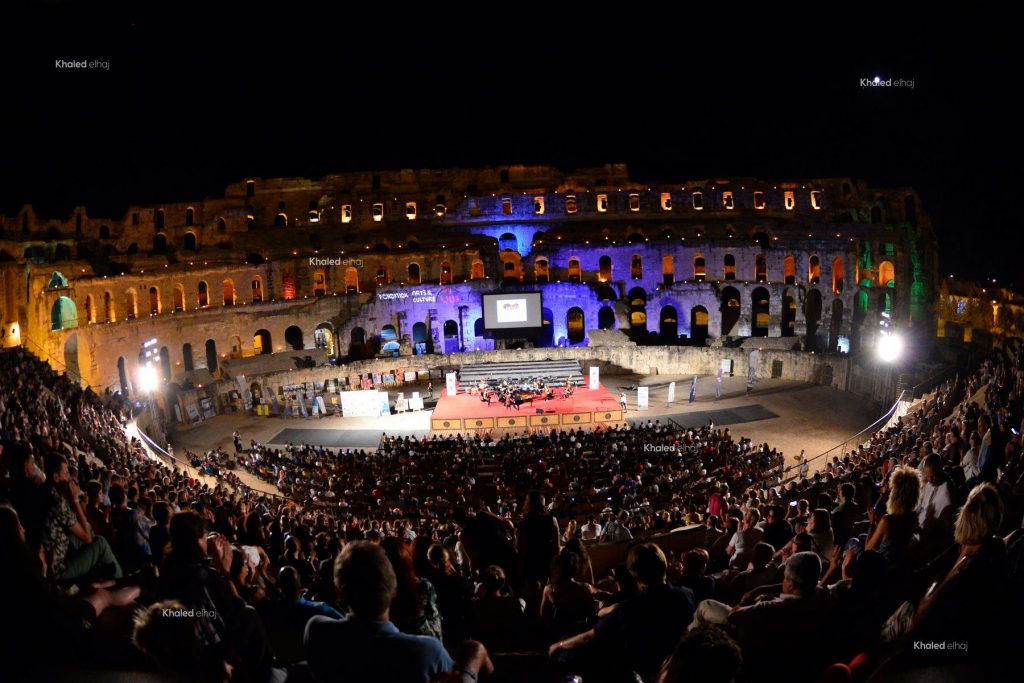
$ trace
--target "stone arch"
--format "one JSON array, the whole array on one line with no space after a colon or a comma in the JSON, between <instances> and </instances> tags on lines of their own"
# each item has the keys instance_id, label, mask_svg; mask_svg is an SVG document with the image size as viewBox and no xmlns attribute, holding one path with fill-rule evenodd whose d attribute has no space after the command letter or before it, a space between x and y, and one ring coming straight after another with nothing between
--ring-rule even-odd
<instances>
[{"instance_id":1,"label":"stone arch","mask_svg":"<svg viewBox=\"0 0 1024 683\"><path fill-rule=\"evenodd\" d=\"M546 307L542 309L542 327L540 337L538 341L538 345L544 348L553 347L554 343L553 313L551 309Z\"/></svg>"},{"instance_id":2,"label":"stone arch","mask_svg":"<svg viewBox=\"0 0 1024 683\"><path fill-rule=\"evenodd\" d=\"M154 285L149 288L149 307L150 315L158 315L161 311L161 302L159 289Z\"/></svg>"},{"instance_id":3,"label":"stone arch","mask_svg":"<svg viewBox=\"0 0 1024 683\"><path fill-rule=\"evenodd\" d=\"M197 295L198 307L202 308L209 305L209 287L205 280L201 280L197 286Z\"/></svg>"},{"instance_id":4,"label":"stone arch","mask_svg":"<svg viewBox=\"0 0 1024 683\"><path fill-rule=\"evenodd\" d=\"M126 310L125 319L130 320L135 319L138 313L137 306L137 298L134 288L129 288L125 294L125 298Z\"/></svg>"},{"instance_id":5,"label":"stone arch","mask_svg":"<svg viewBox=\"0 0 1024 683\"><path fill-rule=\"evenodd\" d=\"M104 291L104 313L106 322L116 322L116 306L114 298L110 290Z\"/></svg>"},{"instance_id":6,"label":"stone arch","mask_svg":"<svg viewBox=\"0 0 1024 683\"><path fill-rule=\"evenodd\" d=\"M184 286L181 284L175 284L173 291L173 310L179 312L186 310L186 304Z\"/></svg>"},{"instance_id":7,"label":"stone arch","mask_svg":"<svg viewBox=\"0 0 1024 683\"><path fill-rule=\"evenodd\" d=\"M183 365L185 372L194 372L194 364L192 346L190 343L183 343L182 349Z\"/></svg>"},{"instance_id":8,"label":"stone arch","mask_svg":"<svg viewBox=\"0 0 1024 683\"><path fill-rule=\"evenodd\" d=\"M796 294L793 288L788 287L783 291L781 321L781 336L786 337L791 337L795 336L796 330L797 304L797 299Z\"/></svg>"},{"instance_id":9,"label":"stone arch","mask_svg":"<svg viewBox=\"0 0 1024 683\"><path fill-rule=\"evenodd\" d=\"M452 267L450 261L445 260L440 263L439 280L439 284L446 285L452 284L453 278Z\"/></svg>"},{"instance_id":10,"label":"stone arch","mask_svg":"<svg viewBox=\"0 0 1024 683\"><path fill-rule=\"evenodd\" d=\"M414 324L412 328L412 339L415 355L421 355L429 352L429 347L431 344L426 324L421 321Z\"/></svg>"},{"instance_id":11,"label":"stone arch","mask_svg":"<svg viewBox=\"0 0 1024 683\"><path fill-rule=\"evenodd\" d=\"M809 288L806 295L805 306L806 335L809 342L816 336L822 319L823 307L821 292L816 288Z\"/></svg>"},{"instance_id":12,"label":"stone arch","mask_svg":"<svg viewBox=\"0 0 1024 683\"><path fill-rule=\"evenodd\" d=\"M327 291L326 280L326 272L322 269L318 269L313 272L312 282L313 286L313 293L315 297L321 297L326 296ZM386 283L388 276L387 270L385 266L382 278L380 271L377 274L377 282L381 285L381 278Z\"/></svg>"},{"instance_id":13,"label":"stone arch","mask_svg":"<svg viewBox=\"0 0 1024 683\"><path fill-rule=\"evenodd\" d=\"M646 311L647 295L645 290L640 287L635 287L629 291L628 299L630 310L630 324L631 334L646 333L647 329L647 318Z\"/></svg>"},{"instance_id":14,"label":"stone arch","mask_svg":"<svg viewBox=\"0 0 1024 683\"><path fill-rule=\"evenodd\" d=\"M519 250L518 240L515 234L509 232L505 232L499 237L498 242L499 251L502 250L509 249L518 252Z\"/></svg>"},{"instance_id":15,"label":"stone arch","mask_svg":"<svg viewBox=\"0 0 1024 683\"><path fill-rule=\"evenodd\" d=\"M485 266L483 261L479 259L475 259L471 265L470 279L485 279Z\"/></svg>"},{"instance_id":16,"label":"stone arch","mask_svg":"<svg viewBox=\"0 0 1024 683\"><path fill-rule=\"evenodd\" d=\"M154 254L164 254L167 250L167 246L168 242L166 234L162 232L158 232L153 239L153 246L152 250Z\"/></svg>"},{"instance_id":17,"label":"stone arch","mask_svg":"<svg viewBox=\"0 0 1024 683\"><path fill-rule=\"evenodd\" d=\"M407 270L408 277L410 284L421 284L421 269L418 263L413 262L408 265Z\"/></svg>"},{"instance_id":18,"label":"stone arch","mask_svg":"<svg viewBox=\"0 0 1024 683\"><path fill-rule=\"evenodd\" d=\"M292 325L286 328L284 335L286 345L293 350L302 350L304 347L303 333L300 327Z\"/></svg>"},{"instance_id":19,"label":"stone arch","mask_svg":"<svg viewBox=\"0 0 1024 683\"><path fill-rule=\"evenodd\" d=\"M77 333L72 333L65 338L64 349L64 366L65 376L77 383L81 382L81 376L79 360L78 338Z\"/></svg>"},{"instance_id":20,"label":"stone arch","mask_svg":"<svg viewBox=\"0 0 1024 683\"><path fill-rule=\"evenodd\" d=\"M844 288L844 264L841 256L837 256L833 258L832 269L832 285L833 293L838 295L842 293Z\"/></svg>"},{"instance_id":21,"label":"stone arch","mask_svg":"<svg viewBox=\"0 0 1024 683\"><path fill-rule=\"evenodd\" d=\"M895 287L895 271L893 263L887 260L879 262L878 271L878 282L880 286L892 288Z\"/></svg>"},{"instance_id":22,"label":"stone arch","mask_svg":"<svg viewBox=\"0 0 1024 683\"><path fill-rule=\"evenodd\" d=\"M172 370L168 346L162 346L159 352L161 375L164 383L170 383L172 378Z\"/></svg>"},{"instance_id":23,"label":"stone arch","mask_svg":"<svg viewBox=\"0 0 1024 683\"><path fill-rule=\"evenodd\" d=\"M613 275L612 259L608 254L600 256L599 261L599 282L611 282Z\"/></svg>"},{"instance_id":24,"label":"stone arch","mask_svg":"<svg viewBox=\"0 0 1024 683\"><path fill-rule=\"evenodd\" d=\"M575 306L567 311L566 321L567 327L567 340L570 345L578 344L584 341L586 332L585 323L585 315L582 308Z\"/></svg>"},{"instance_id":25,"label":"stone arch","mask_svg":"<svg viewBox=\"0 0 1024 683\"><path fill-rule=\"evenodd\" d=\"M642 279L643 275L643 260L641 255L637 254L633 254L630 261L631 279L636 280Z\"/></svg>"},{"instance_id":26,"label":"stone arch","mask_svg":"<svg viewBox=\"0 0 1024 683\"><path fill-rule=\"evenodd\" d=\"M596 288L596 295L599 301L605 302L608 301L617 301L618 297L614 287L607 285L602 285Z\"/></svg>"},{"instance_id":27,"label":"stone arch","mask_svg":"<svg viewBox=\"0 0 1024 683\"><path fill-rule=\"evenodd\" d=\"M459 328L457 321L450 319L445 321L443 327L444 349L444 353L456 353L460 351Z\"/></svg>"},{"instance_id":28,"label":"stone arch","mask_svg":"<svg viewBox=\"0 0 1024 683\"><path fill-rule=\"evenodd\" d=\"M336 333L334 325L330 321L325 321L318 324L314 330L314 347L325 349L329 357L337 355Z\"/></svg>"},{"instance_id":29,"label":"stone arch","mask_svg":"<svg viewBox=\"0 0 1024 683\"><path fill-rule=\"evenodd\" d=\"M770 245L770 238L767 232L762 231L754 232L751 237L754 242L757 243L762 251L767 251Z\"/></svg>"},{"instance_id":30,"label":"stone arch","mask_svg":"<svg viewBox=\"0 0 1024 683\"><path fill-rule=\"evenodd\" d=\"M254 351L255 355L268 355L273 353L272 337L270 332L265 329L259 329L254 333L253 341Z\"/></svg>"},{"instance_id":31,"label":"stone arch","mask_svg":"<svg viewBox=\"0 0 1024 683\"><path fill-rule=\"evenodd\" d=\"M701 346L705 345L708 336L709 316L707 309L702 305L698 305L691 308L690 317L690 338L696 344Z\"/></svg>"},{"instance_id":32,"label":"stone arch","mask_svg":"<svg viewBox=\"0 0 1024 683\"><path fill-rule=\"evenodd\" d=\"M345 273L345 281L346 294L354 294L359 293L359 282L357 269L353 267L347 267Z\"/></svg>"},{"instance_id":33,"label":"stone arch","mask_svg":"<svg viewBox=\"0 0 1024 683\"><path fill-rule=\"evenodd\" d=\"M751 294L751 336L760 337L768 337L770 329L770 293L765 287L756 287Z\"/></svg>"},{"instance_id":34,"label":"stone arch","mask_svg":"<svg viewBox=\"0 0 1024 683\"><path fill-rule=\"evenodd\" d=\"M666 254L662 256L662 270L663 284L666 286L671 286L674 282L674 256L671 254Z\"/></svg>"},{"instance_id":35,"label":"stone arch","mask_svg":"<svg viewBox=\"0 0 1024 683\"><path fill-rule=\"evenodd\" d=\"M767 263L766 256L763 252L755 255L755 281L761 283L767 282Z\"/></svg>"},{"instance_id":36,"label":"stone arch","mask_svg":"<svg viewBox=\"0 0 1024 683\"><path fill-rule=\"evenodd\" d=\"M605 330L616 329L616 320L614 311L611 307L606 305L601 307L598 312L598 329Z\"/></svg>"},{"instance_id":37,"label":"stone arch","mask_svg":"<svg viewBox=\"0 0 1024 683\"><path fill-rule=\"evenodd\" d=\"M92 294L88 294L85 299L84 305L85 313L85 321L87 325L92 324L96 322L96 313Z\"/></svg>"},{"instance_id":38,"label":"stone arch","mask_svg":"<svg viewBox=\"0 0 1024 683\"><path fill-rule=\"evenodd\" d=\"M198 252L198 242L196 234L194 231L187 231L183 237L183 250L191 252Z\"/></svg>"},{"instance_id":39,"label":"stone arch","mask_svg":"<svg viewBox=\"0 0 1024 683\"><path fill-rule=\"evenodd\" d=\"M128 383L124 357L123 356L118 359L117 363L120 389L122 395L127 396L128 392Z\"/></svg>"},{"instance_id":40,"label":"stone arch","mask_svg":"<svg viewBox=\"0 0 1024 683\"><path fill-rule=\"evenodd\" d=\"M679 334L678 327L678 313L676 308L671 305L666 305L661 308L659 319L659 334L663 343L675 343L678 339Z\"/></svg>"},{"instance_id":41,"label":"stone arch","mask_svg":"<svg viewBox=\"0 0 1024 683\"><path fill-rule=\"evenodd\" d=\"M705 257L700 252L694 255L693 264L693 280L696 282L704 282L706 278L706 264Z\"/></svg>"},{"instance_id":42,"label":"stone arch","mask_svg":"<svg viewBox=\"0 0 1024 683\"><path fill-rule=\"evenodd\" d=\"M258 275L254 275L250 281L251 297L251 301L254 303L261 303L263 300L263 285L262 276Z\"/></svg>"},{"instance_id":43,"label":"stone arch","mask_svg":"<svg viewBox=\"0 0 1024 683\"><path fill-rule=\"evenodd\" d=\"M816 254L809 257L808 266L808 283L813 285L820 283L820 259Z\"/></svg>"},{"instance_id":44,"label":"stone arch","mask_svg":"<svg viewBox=\"0 0 1024 683\"><path fill-rule=\"evenodd\" d=\"M784 284L791 285L796 284L796 270L795 266L796 260L793 255L786 255L783 262L784 268Z\"/></svg>"},{"instance_id":45,"label":"stone arch","mask_svg":"<svg viewBox=\"0 0 1024 683\"><path fill-rule=\"evenodd\" d=\"M829 335L829 346L830 350L836 350L839 346L839 338L841 334L844 309L844 304L841 298L837 297L832 301Z\"/></svg>"},{"instance_id":46,"label":"stone arch","mask_svg":"<svg viewBox=\"0 0 1024 683\"><path fill-rule=\"evenodd\" d=\"M216 344L215 340L211 339L208 339L205 344L205 350L207 365L207 367L211 373L215 372L218 367L218 360Z\"/></svg>"},{"instance_id":47,"label":"stone arch","mask_svg":"<svg viewBox=\"0 0 1024 683\"><path fill-rule=\"evenodd\" d=\"M549 262L547 258L537 258L534 263L534 273L535 281L539 283L544 283L549 282Z\"/></svg>"},{"instance_id":48,"label":"stone arch","mask_svg":"<svg viewBox=\"0 0 1024 683\"><path fill-rule=\"evenodd\" d=\"M235 287L232 279L229 278L224 280L222 284L223 292L223 306L234 306L236 302Z\"/></svg>"},{"instance_id":49,"label":"stone arch","mask_svg":"<svg viewBox=\"0 0 1024 683\"><path fill-rule=\"evenodd\" d=\"M721 321L720 336L731 336L739 334L738 326L741 315L741 296L739 290L731 286L727 286L722 291L720 301L720 311Z\"/></svg>"}]
</instances>

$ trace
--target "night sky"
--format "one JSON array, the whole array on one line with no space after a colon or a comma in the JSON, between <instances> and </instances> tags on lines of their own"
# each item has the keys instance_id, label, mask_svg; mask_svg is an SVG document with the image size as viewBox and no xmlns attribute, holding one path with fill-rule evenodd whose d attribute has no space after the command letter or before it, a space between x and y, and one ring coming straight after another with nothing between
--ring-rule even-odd
<instances>
[{"instance_id":1,"label":"night sky","mask_svg":"<svg viewBox=\"0 0 1024 683\"><path fill-rule=\"evenodd\" d=\"M76 9L71 3L54 2L21 19L6 22L0 53L3 116L0 143L0 211L12 214L29 201L45 216L65 215L81 203L95 216L120 216L128 204L175 201L220 194L228 183L250 176L319 176L336 171L546 162L562 168L623 161L641 181L741 175L769 178L851 176L879 185L916 186L940 235L943 273L969 278L1017 276L1016 226L1021 116L1012 101L1020 99L1019 41L1006 20L953 16L941 26L848 2L845 15L829 16L825 3L758 16L739 6L717 15L639 3L540 5L508 5L493 14L482 8L460 13L452 2L409 13L390 6L383 15L331 15L294 2L294 14L270 13L259 3L240 5L232 15L216 18L178 4L173 14L132 15ZM110 60L110 70L58 70L57 58ZM862 88L859 80L876 76L914 80L914 88Z\"/></svg>"}]
</instances>

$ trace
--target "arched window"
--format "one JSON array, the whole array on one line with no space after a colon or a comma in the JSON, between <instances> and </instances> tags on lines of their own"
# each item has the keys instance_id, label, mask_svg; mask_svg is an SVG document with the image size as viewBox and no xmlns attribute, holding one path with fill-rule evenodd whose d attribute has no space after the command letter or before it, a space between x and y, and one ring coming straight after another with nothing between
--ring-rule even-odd
<instances>
[{"instance_id":1,"label":"arched window","mask_svg":"<svg viewBox=\"0 0 1024 683\"><path fill-rule=\"evenodd\" d=\"M182 349L183 364L185 372L190 372L194 371L194 365L192 347L190 343L184 343Z\"/></svg>"},{"instance_id":2,"label":"arched window","mask_svg":"<svg viewBox=\"0 0 1024 683\"><path fill-rule=\"evenodd\" d=\"M421 284L421 271L419 263L410 263L408 266L408 277L410 284Z\"/></svg>"},{"instance_id":3,"label":"arched window","mask_svg":"<svg viewBox=\"0 0 1024 683\"><path fill-rule=\"evenodd\" d=\"M223 282L223 306L234 306L236 302L233 280L229 279L225 279Z\"/></svg>"},{"instance_id":4,"label":"arched window","mask_svg":"<svg viewBox=\"0 0 1024 683\"><path fill-rule=\"evenodd\" d=\"M326 274L324 270L318 270L313 273L313 294L317 297L322 297L326 295ZM385 269L384 277L386 282L387 273ZM379 273L378 274L378 284L380 284Z\"/></svg>"},{"instance_id":5,"label":"arched window","mask_svg":"<svg viewBox=\"0 0 1024 683\"><path fill-rule=\"evenodd\" d=\"M173 310L180 313L186 309L184 289L183 285L179 284L174 286L174 291Z\"/></svg>"},{"instance_id":6,"label":"arched window","mask_svg":"<svg viewBox=\"0 0 1024 683\"><path fill-rule=\"evenodd\" d=\"M94 304L92 294L86 296L84 305L85 309L85 319L87 324L92 324L96 322L96 318Z\"/></svg>"},{"instance_id":7,"label":"arched window","mask_svg":"<svg viewBox=\"0 0 1024 683\"><path fill-rule=\"evenodd\" d=\"M583 341L585 337L585 320L584 311L579 307L571 307L567 313L567 339L569 344L577 344Z\"/></svg>"},{"instance_id":8,"label":"arched window","mask_svg":"<svg viewBox=\"0 0 1024 683\"><path fill-rule=\"evenodd\" d=\"M765 254L757 254L755 257L755 281L761 283L767 282L767 275L766 258Z\"/></svg>"},{"instance_id":9,"label":"arched window","mask_svg":"<svg viewBox=\"0 0 1024 683\"><path fill-rule=\"evenodd\" d=\"M784 284L796 284L795 269L795 257L791 255L787 255L784 259Z\"/></svg>"},{"instance_id":10,"label":"arched window","mask_svg":"<svg viewBox=\"0 0 1024 683\"><path fill-rule=\"evenodd\" d=\"M126 319L135 319L137 316L137 305L135 290L131 289L126 292Z\"/></svg>"},{"instance_id":11,"label":"arched window","mask_svg":"<svg viewBox=\"0 0 1024 683\"><path fill-rule=\"evenodd\" d=\"M209 305L209 295L208 286L205 281L200 281L198 284L198 306L201 308L205 307Z\"/></svg>"},{"instance_id":12,"label":"arched window","mask_svg":"<svg viewBox=\"0 0 1024 683\"><path fill-rule=\"evenodd\" d=\"M104 304L105 318L106 322L116 322L116 312L114 299L110 291L106 291L104 294Z\"/></svg>"},{"instance_id":13,"label":"arched window","mask_svg":"<svg viewBox=\"0 0 1024 683\"><path fill-rule=\"evenodd\" d=\"M254 335L253 339L254 355L268 355L273 353L272 339L269 331L265 329L258 329Z\"/></svg>"},{"instance_id":14,"label":"arched window","mask_svg":"<svg viewBox=\"0 0 1024 683\"><path fill-rule=\"evenodd\" d=\"M275 217L274 224L275 227L287 227L288 218L285 213L277 213Z\"/></svg>"},{"instance_id":15,"label":"arched window","mask_svg":"<svg viewBox=\"0 0 1024 683\"><path fill-rule=\"evenodd\" d=\"M534 270L535 272L535 279L538 283L549 282L549 264L547 258L538 258L535 262Z\"/></svg>"},{"instance_id":16,"label":"arched window","mask_svg":"<svg viewBox=\"0 0 1024 683\"><path fill-rule=\"evenodd\" d=\"M895 273L893 263L887 260L879 263L878 272L879 273L878 278L879 285L886 287L895 287Z\"/></svg>"},{"instance_id":17,"label":"arched window","mask_svg":"<svg viewBox=\"0 0 1024 683\"><path fill-rule=\"evenodd\" d=\"M769 333L770 319L770 295L767 289L762 287L758 287L753 290L752 295L751 308L752 316L751 336L759 337L767 337Z\"/></svg>"},{"instance_id":18,"label":"arched window","mask_svg":"<svg viewBox=\"0 0 1024 683\"><path fill-rule=\"evenodd\" d=\"M358 273L357 269L353 267L348 267L345 272L345 285L347 294L354 294L359 293L359 286Z\"/></svg>"},{"instance_id":19,"label":"arched window","mask_svg":"<svg viewBox=\"0 0 1024 683\"><path fill-rule=\"evenodd\" d=\"M292 325L285 330L285 343L293 350L302 350L304 346L303 332L298 326Z\"/></svg>"},{"instance_id":20,"label":"arched window","mask_svg":"<svg viewBox=\"0 0 1024 683\"><path fill-rule=\"evenodd\" d=\"M254 276L251 281L251 299L253 303L261 303L263 299L262 279L261 276Z\"/></svg>"},{"instance_id":21,"label":"arched window","mask_svg":"<svg viewBox=\"0 0 1024 683\"><path fill-rule=\"evenodd\" d=\"M294 274L290 273L284 273L282 280L282 295L284 300L294 300L296 296L296 283Z\"/></svg>"},{"instance_id":22,"label":"arched window","mask_svg":"<svg viewBox=\"0 0 1024 683\"><path fill-rule=\"evenodd\" d=\"M809 284L818 284L820 281L820 261L818 256L812 255L809 260L808 273L808 280Z\"/></svg>"},{"instance_id":23,"label":"arched window","mask_svg":"<svg viewBox=\"0 0 1024 683\"><path fill-rule=\"evenodd\" d=\"M443 261L440 266L440 277L439 282L443 285L447 284L448 285L452 284L452 268L449 261Z\"/></svg>"},{"instance_id":24,"label":"arched window","mask_svg":"<svg viewBox=\"0 0 1024 683\"><path fill-rule=\"evenodd\" d=\"M482 279L485 277L485 273L484 264L482 260L477 259L472 262L471 267L471 279Z\"/></svg>"},{"instance_id":25,"label":"arched window","mask_svg":"<svg viewBox=\"0 0 1024 683\"><path fill-rule=\"evenodd\" d=\"M570 258L568 262L568 281L577 283L581 281L581 270L579 258Z\"/></svg>"},{"instance_id":26,"label":"arched window","mask_svg":"<svg viewBox=\"0 0 1024 683\"><path fill-rule=\"evenodd\" d=\"M706 277L706 268L705 259L701 253L694 256L694 273L693 277L696 282L704 282Z\"/></svg>"},{"instance_id":27,"label":"arched window","mask_svg":"<svg viewBox=\"0 0 1024 683\"><path fill-rule=\"evenodd\" d=\"M731 285L722 289L720 309L721 319L720 335L724 337L738 334L737 326L740 318L741 308L740 292Z\"/></svg>"},{"instance_id":28,"label":"arched window","mask_svg":"<svg viewBox=\"0 0 1024 683\"><path fill-rule=\"evenodd\" d=\"M643 270L642 257L638 254L634 254L631 259L631 278L634 280L642 279L643 275Z\"/></svg>"},{"instance_id":29,"label":"arched window","mask_svg":"<svg viewBox=\"0 0 1024 683\"><path fill-rule=\"evenodd\" d=\"M183 247L185 251L196 252L197 250L197 237L195 233L191 231L189 231L184 234L183 241Z\"/></svg>"},{"instance_id":30,"label":"arched window","mask_svg":"<svg viewBox=\"0 0 1024 683\"><path fill-rule=\"evenodd\" d=\"M153 241L153 254L162 254L166 252L167 246L167 237L163 232L155 234Z\"/></svg>"},{"instance_id":31,"label":"arched window","mask_svg":"<svg viewBox=\"0 0 1024 683\"><path fill-rule=\"evenodd\" d=\"M665 254L662 258L662 264L663 284L666 286L671 286L674 282L674 256L671 254Z\"/></svg>"},{"instance_id":32,"label":"arched window","mask_svg":"<svg viewBox=\"0 0 1024 683\"><path fill-rule=\"evenodd\" d=\"M837 256L833 258L832 269L832 280L833 292L836 294L842 294L844 287L844 266L842 257Z\"/></svg>"},{"instance_id":33,"label":"arched window","mask_svg":"<svg viewBox=\"0 0 1024 683\"><path fill-rule=\"evenodd\" d=\"M77 310L74 303L69 297L61 296L55 301L51 311L52 330L56 331L64 329L77 327L78 323L77 316Z\"/></svg>"},{"instance_id":34,"label":"arched window","mask_svg":"<svg viewBox=\"0 0 1024 683\"><path fill-rule=\"evenodd\" d=\"M723 272L725 281L734 281L736 278L735 256L731 254L726 254L724 257Z\"/></svg>"},{"instance_id":35,"label":"arched window","mask_svg":"<svg viewBox=\"0 0 1024 683\"><path fill-rule=\"evenodd\" d=\"M609 282L612 278L612 262L610 256L604 255L599 258L599 281L604 282Z\"/></svg>"},{"instance_id":36,"label":"arched window","mask_svg":"<svg viewBox=\"0 0 1024 683\"><path fill-rule=\"evenodd\" d=\"M380 286L387 285L389 281L389 277L388 270L386 266L380 265L377 270L375 280L377 285Z\"/></svg>"},{"instance_id":37,"label":"arched window","mask_svg":"<svg viewBox=\"0 0 1024 683\"><path fill-rule=\"evenodd\" d=\"M187 207L185 214L185 225L190 226L194 225L195 215L195 211L193 207Z\"/></svg>"},{"instance_id":38,"label":"arched window","mask_svg":"<svg viewBox=\"0 0 1024 683\"><path fill-rule=\"evenodd\" d=\"M149 290L149 306L151 315L158 315L161 311L161 306L159 290L156 286L152 286Z\"/></svg>"},{"instance_id":39,"label":"arched window","mask_svg":"<svg viewBox=\"0 0 1024 683\"><path fill-rule=\"evenodd\" d=\"M218 367L218 361L216 343L214 339L207 339L205 346L207 366L211 373L216 371Z\"/></svg>"}]
</instances>

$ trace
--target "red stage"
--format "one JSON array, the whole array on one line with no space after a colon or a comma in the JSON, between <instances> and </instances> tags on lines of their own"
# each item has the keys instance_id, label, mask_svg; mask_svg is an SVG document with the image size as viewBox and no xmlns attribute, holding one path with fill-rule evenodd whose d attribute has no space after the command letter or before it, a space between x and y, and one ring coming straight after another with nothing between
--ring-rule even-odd
<instances>
[{"instance_id":1,"label":"red stage","mask_svg":"<svg viewBox=\"0 0 1024 683\"><path fill-rule=\"evenodd\" d=\"M616 398L602 386L593 390L583 387L577 387L573 395L567 399L562 398L562 388L557 389L554 399L546 401L538 400L520 405L519 410L508 408L494 399L489 406L481 400L479 395L460 392L454 396L449 396L443 391L431 416L431 428L436 431L451 432L502 430L520 431L525 429L582 427L586 428L619 423L623 420L621 408Z\"/></svg>"}]
</instances>

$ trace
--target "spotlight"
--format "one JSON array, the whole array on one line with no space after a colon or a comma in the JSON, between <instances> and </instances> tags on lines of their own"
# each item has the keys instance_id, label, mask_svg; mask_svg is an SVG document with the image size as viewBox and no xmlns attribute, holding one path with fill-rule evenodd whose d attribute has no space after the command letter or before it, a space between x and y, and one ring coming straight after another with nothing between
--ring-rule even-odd
<instances>
[{"instance_id":1,"label":"spotlight","mask_svg":"<svg viewBox=\"0 0 1024 683\"><path fill-rule=\"evenodd\" d=\"M902 352L903 348L903 342L900 336L893 334L883 334L878 341L877 352L880 359L885 362L892 362L898 359Z\"/></svg>"},{"instance_id":2,"label":"spotlight","mask_svg":"<svg viewBox=\"0 0 1024 683\"><path fill-rule=\"evenodd\" d=\"M139 384L142 392L146 393L150 393L156 390L159 384L159 379L157 371L155 367L151 365L146 365L141 367L138 373Z\"/></svg>"}]
</instances>

